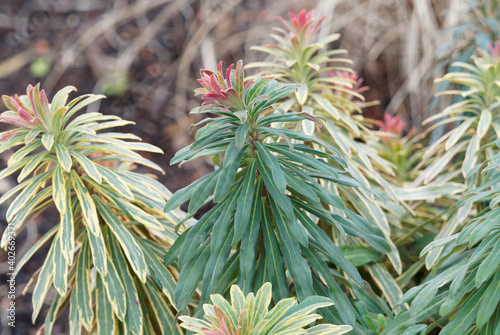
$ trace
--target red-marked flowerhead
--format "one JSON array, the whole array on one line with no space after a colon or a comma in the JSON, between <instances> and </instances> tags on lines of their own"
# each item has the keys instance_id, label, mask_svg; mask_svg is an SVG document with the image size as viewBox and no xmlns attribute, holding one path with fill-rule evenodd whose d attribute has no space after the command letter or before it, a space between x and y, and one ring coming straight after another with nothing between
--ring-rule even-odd
<instances>
[{"instance_id":1,"label":"red-marked flowerhead","mask_svg":"<svg viewBox=\"0 0 500 335\"><path fill-rule=\"evenodd\" d=\"M250 81L244 84L244 72L242 62L241 60L237 62L236 69L233 69L234 65L233 63L227 68L225 78L222 71L222 62L218 63L217 72L215 73L209 70L200 70L201 78L198 80L203 87L199 88L195 90L195 96L202 95L202 99L205 100L201 105L213 107L217 106L236 111L245 109L245 106L243 96L245 90L252 82Z\"/></svg>"},{"instance_id":2,"label":"red-marked flowerhead","mask_svg":"<svg viewBox=\"0 0 500 335\"><path fill-rule=\"evenodd\" d=\"M483 57L489 54L489 55L493 60L497 60L500 59L500 41L496 41L494 45L487 43L487 46L488 50L484 50L479 48L477 49L479 54Z\"/></svg>"},{"instance_id":3,"label":"red-marked flowerhead","mask_svg":"<svg viewBox=\"0 0 500 335\"><path fill-rule=\"evenodd\" d=\"M344 84L334 84L338 87L345 90L349 90L358 93L362 93L370 88L367 86L361 86L364 80L362 77L359 77L356 71L334 71L336 72L329 71L328 73L330 77L344 79L352 84L352 87ZM339 90L335 90L336 95L345 96L349 94L347 92L343 92Z\"/></svg>"},{"instance_id":4,"label":"red-marked flowerhead","mask_svg":"<svg viewBox=\"0 0 500 335\"><path fill-rule=\"evenodd\" d=\"M281 17L276 17L276 19L283 23L287 29L293 33L292 39L297 39L300 44L306 43L310 43L317 32L321 23L326 17L326 15L316 21L312 19L313 9L308 12L304 9L297 15L290 12L288 14L291 19L291 26L288 21Z\"/></svg>"},{"instance_id":5,"label":"red-marked flowerhead","mask_svg":"<svg viewBox=\"0 0 500 335\"><path fill-rule=\"evenodd\" d=\"M402 137L405 129L408 125L408 123L404 121L398 116L397 115L393 117L387 113L385 113L384 116L384 121L378 121L377 123L379 126L381 131L394 134L400 136L398 137Z\"/></svg>"}]
</instances>

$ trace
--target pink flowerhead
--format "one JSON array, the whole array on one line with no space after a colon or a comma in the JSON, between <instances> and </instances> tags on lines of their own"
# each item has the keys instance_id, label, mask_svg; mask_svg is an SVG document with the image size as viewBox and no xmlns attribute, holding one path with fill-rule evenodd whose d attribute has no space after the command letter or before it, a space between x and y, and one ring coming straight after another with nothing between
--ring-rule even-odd
<instances>
[{"instance_id":1,"label":"pink flowerhead","mask_svg":"<svg viewBox=\"0 0 500 335\"><path fill-rule=\"evenodd\" d=\"M226 77L224 77L222 70L222 62L219 63L217 69L217 73L207 70L200 70L201 78L198 80L203 87L195 90L195 96L202 95L202 99L206 101L202 102L202 106L215 107L217 106L222 107L226 110L230 109L234 111L245 110L245 105L243 97L247 87L253 83L252 80L244 84L244 72L242 62L241 60L237 62L236 69L233 69L234 64L231 64L226 71Z\"/></svg>"},{"instance_id":2,"label":"pink flowerhead","mask_svg":"<svg viewBox=\"0 0 500 335\"><path fill-rule=\"evenodd\" d=\"M302 9L298 16L290 12L288 14L292 22L291 26L284 18L277 16L276 19L283 23L294 35L292 38L296 37L299 41L303 41L309 43L317 32L321 23L326 17L326 15L316 21L312 19L313 9L308 12L304 9Z\"/></svg>"},{"instance_id":3,"label":"pink flowerhead","mask_svg":"<svg viewBox=\"0 0 500 335\"><path fill-rule=\"evenodd\" d=\"M312 19L313 10L308 11L307 14L305 9L303 9L299 14L298 16L297 16L291 12L288 13L288 14L292 20L292 23L295 31L296 30L297 31L304 28L307 24L312 23L311 17Z\"/></svg>"},{"instance_id":4,"label":"pink flowerhead","mask_svg":"<svg viewBox=\"0 0 500 335\"><path fill-rule=\"evenodd\" d=\"M359 77L356 71L334 71L336 72L329 71L328 73L330 77L335 78L345 79L352 83L352 87L342 84L336 84L336 86L341 88L345 90L350 90L357 93L362 93L370 88L366 86L361 87L364 80L362 77ZM347 93L335 90L337 95L347 95Z\"/></svg>"},{"instance_id":5,"label":"pink flowerhead","mask_svg":"<svg viewBox=\"0 0 500 335\"><path fill-rule=\"evenodd\" d=\"M379 126L381 131L398 135L398 137L402 137L404 129L409 125L398 116L391 117L388 113L384 113L384 121L378 121L377 123Z\"/></svg>"},{"instance_id":6,"label":"pink flowerhead","mask_svg":"<svg viewBox=\"0 0 500 335\"><path fill-rule=\"evenodd\" d=\"M44 91L45 90L39 90L40 83L34 87L29 84L27 91L27 95L23 96L13 95L15 96L7 96L5 95L2 97L6 107L10 109L0 114L0 122L8 123L18 127L18 128L33 129L40 128L46 130L46 128L43 124L42 120L50 117L50 113L48 101ZM2 138L9 136L7 133L3 133ZM13 134L13 132L8 134Z\"/></svg>"},{"instance_id":7,"label":"pink flowerhead","mask_svg":"<svg viewBox=\"0 0 500 335\"><path fill-rule=\"evenodd\" d=\"M489 53L493 59L493 60L497 60L500 59L500 41L496 41L494 45L487 43L487 46ZM487 56L486 50L485 50L478 48L478 52L483 58L486 54Z\"/></svg>"}]
</instances>

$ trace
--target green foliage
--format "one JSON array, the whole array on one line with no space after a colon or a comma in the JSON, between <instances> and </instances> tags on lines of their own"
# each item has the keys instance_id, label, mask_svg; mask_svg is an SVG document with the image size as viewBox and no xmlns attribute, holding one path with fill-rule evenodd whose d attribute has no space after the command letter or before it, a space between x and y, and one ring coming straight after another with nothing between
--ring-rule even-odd
<instances>
[{"instance_id":1,"label":"green foliage","mask_svg":"<svg viewBox=\"0 0 500 335\"><path fill-rule=\"evenodd\" d=\"M208 299L210 293L226 293L234 280L246 292L258 290L264 281L271 281L273 288L273 298L275 303L295 293L302 302L310 295L325 295L333 299L336 305L327 309L326 320L333 323L355 324L355 311L342 289L354 290L357 297L373 300L364 290L363 281L353 264L346 259L339 248L317 224L318 218L340 236L357 236L380 253L390 252L390 247L381 230L346 207L335 193L321 185L321 181L329 181L337 185L360 187L359 183L344 170L345 163L336 149L318 139L284 127L273 127L275 122L320 122L310 114L297 112L282 112L280 108L273 108L275 103L294 92L297 86L288 84L279 85L275 79L260 76L245 84L241 60L234 69L231 65L223 77L221 63L216 73L202 69L200 83L204 86L196 92L203 95L204 103L192 112L209 112L219 117L204 119L205 126L198 131L195 142L177 153L171 163L182 163L204 156L219 156L213 161L220 162L213 172L174 194L165 207L167 212L190 199L189 212L193 215L203 204L213 201L216 205L178 239L166 257L167 263L177 258L181 270L174 300L181 310L188 305L200 281L201 293L199 306ZM379 313L384 313L383 303L377 300L372 302ZM333 213L326 209L330 205L336 209ZM312 142L319 150L309 147Z\"/></svg>"},{"instance_id":2,"label":"green foliage","mask_svg":"<svg viewBox=\"0 0 500 335\"><path fill-rule=\"evenodd\" d=\"M467 91L451 91L443 93L455 95L460 94L464 100L451 105L428 121L440 120L437 124L453 123L455 127L441 137L435 144L428 148L424 157L434 157L434 163L430 164L418 178L420 182L431 182L436 178L462 183L467 192L447 211L448 218L435 240L423 249L421 256L426 256L426 266L432 267L435 273L422 284L411 289L403 296L401 303L412 301L410 311L405 315L399 315L395 320L402 328L431 317L434 321L426 331L439 326L443 327L440 334L491 333L498 332L497 307L499 299L496 294L500 279L497 274L499 266L497 251L499 247L497 223L498 209L499 154L494 142L498 143L498 120L500 88L498 84L500 77L500 43L494 48L490 46L489 53L483 50L473 59L474 65L463 63L456 64L466 71L457 73L449 73L442 79L454 83L458 83L467 87Z\"/></svg>"},{"instance_id":3,"label":"green foliage","mask_svg":"<svg viewBox=\"0 0 500 335\"><path fill-rule=\"evenodd\" d=\"M498 1L492 0L469 0L464 4L467 8L460 14L464 16L462 21L449 29L444 30L441 34L446 36L446 41L439 46L436 52L436 57L437 65L432 72L436 73L444 69L448 73L457 73L462 72L461 66L457 66L456 62L467 63L472 63L471 59L478 48L485 50L499 40L500 36L500 8ZM441 81L436 92L446 91L452 89L466 89L461 83L455 83L447 81ZM434 111L441 100L442 96L436 95L430 102L429 107ZM455 96L452 102L457 102L461 100L460 96Z\"/></svg>"},{"instance_id":4,"label":"green foliage","mask_svg":"<svg viewBox=\"0 0 500 335\"><path fill-rule=\"evenodd\" d=\"M121 330L128 334L141 334L145 332L172 332L180 334L180 329L175 325L170 300L175 290L175 279L172 270L162 264L163 248L176 238L172 228L184 217L178 211L166 216L162 210L171 193L162 185L150 177L131 171L133 164L140 164L162 171L157 165L141 157L136 151L163 152L158 148L142 142L135 135L104 131L109 128L130 124L115 116L107 116L97 113L77 114L83 107L105 96L84 95L67 102L68 94L76 88L69 86L56 93L50 105L43 90L29 86L26 95L2 98L9 109L0 115L0 121L12 124L17 127L1 134L0 152L17 147L8 162L8 166L0 172L0 179L18 172L18 185L0 197L0 204L12 199L7 211L8 226L1 240L2 248L9 248L13 235L32 219L54 203L61 218L25 255L17 264L14 272L18 273L30 258L52 238L52 243L46 258L39 271L33 275L33 322L37 317L52 284L58 292L45 319L45 333L50 334L55 320L68 303L71 334L79 333L82 325L89 333L110 334Z\"/></svg>"},{"instance_id":5,"label":"green foliage","mask_svg":"<svg viewBox=\"0 0 500 335\"><path fill-rule=\"evenodd\" d=\"M372 122L366 119L360 114L362 108L376 103L365 103L361 93L369 88L361 86L363 81L348 65L353 62L342 56L346 50L328 48L330 44L338 40L339 34L330 34L320 39L317 33L323 18L316 21L312 19L312 12L303 11L297 16L290 14L291 22L282 18L278 18L285 28L273 28L278 33L270 35L277 44L252 48L270 55L270 61L249 64L247 68L262 68L275 74L278 81L284 83L301 83L294 95L288 97L280 106L281 110L306 113L319 119L321 123L313 124L307 121L299 122L283 122L284 127L320 138L336 149L345 163L346 171L350 173L362 187L356 188L327 180L321 181L325 188L339 197L349 210L365 218L367 224L377 231L381 231L386 242L390 247L390 251L387 255L388 260L379 258L388 269L393 268L399 275L403 270L403 264L397 248L390 237L393 228L400 228L399 217L405 211L396 195L393 185L383 178L387 175L394 178L395 173L390 163L380 156L371 144L379 140L369 128ZM370 270L369 264L373 260L361 261L372 275L372 279L382 290L390 305L394 306L402 293L392 278L377 278L379 272ZM366 247L357 235L345 236L334 233L327 225L320 222L322 228L338 246L347 246ZM306 143L310 148L319 151L323 151L322 147L314 143ZM330 206L330 210L342 216L334 206ZM358 256L363 259L363 251ZM390 213L395 219L391 220Z\"/></svg>"},{"instance_id":6,"label":"green foliage","mask_svg":"<svg viewBox=\"0 0 500 335\"><path fill-rule=\"evenodd\" d=\"M465 71L450 73L444 76L441 80L453 83L460 83L466 87L466 91L446 91L439 94L459 95L464 99L451 105L429 119L425 123L436 121L429 130L441 125L453 124L454 128L447 132L428 148L423 156L423 163L430 161L428 165L415 180L414 184L429 184L435 181L462 184L462 190L475 188L488 182L488 178L480 173L481 168L486 161L492 158L495 153L491 144L497 138L500 131L497 119L500 89L497 82L500 77L500 43L495 49L491 49L492 55L485 51L473 59L474 65L463 63L456 63ZM448 218L437 237L446 238L452 235L469 216L481 210L480 206L470 203L460 206L452 206L448 211ZM429 268L436 264L443 247L432 249L426 256L426 266Z\"/></svg>"},{"instance_id":7,"label":"green foliage","mask_svg":"<svg viewBox=\"0 0 500 335\"><path fill-rule=\"evenodd\" d=\"M482 174L488 179L487 185L469 190L459 204L466 205L478 202L490 205L484 208L483 213L470 221L461 232L445 238L438 239L431 243L423 250L423 255L442 246L443 251L437 261L436 275L422 285L411 290L404 295L403 301L413 300L410 312L412 316L425 311L428 316L439 313L438 321L443 324L445 320L449 320L439 334L465 334L471 325L474 331L490 333L499 329L497 316L500 297L498 288L500 284L500 254L500 236L498 230L498 217L500 210L497 205L500 198L498 183L500 179L499 168L500 155L497 153L486 165L482 170ZM431 327L439 325L437 321ZM435 306L431 310L428 306Z\"/></svg>"},{"instance_id":8,"label":"green foliage","mask_svg":"<svg viewBox=\"0 0 500 335\"><path fill-rule=\"evenodd\" d=\"M488 45L493 45L498 39L500 35L500 7L497 1L489 0L483 1L469 0L464 22L443 32L443 34L449 34L451 38L438 48L436 56L440 67L447 67L448 72L454 72L459 69L452 64L457 61L468 62L471 56L473 56L478 47L482 49L486 50Z\"/></svg>"},{"instance_id":9,"label":"green foliage","mask_svg":"<svg viewBox=\"0 0 500 335\"><path fill-rule=\"evenodd\" d=\"M378 132L372 129L377 123L362 116L361 109L374 103L364 103L362 80L349 66L344 50L329 48L339 37L338 33L318 38L321 20L312 20L312 11L292 15L271 35L277 44L252 48L268 55L267 61L249 64L247 68L264 68L268 72L245 78L242 60L223 71L221 62L215 71L201 70L200 87L194 91L205 101L191 112L211 115L193 126L198 129L194 143L178 151L171 163L181 165L207 155L216 164L213 171L173 195L152 177L132 171L137 163L161 172L161 168L136 152L163 153L159 148L141 142L137 136L108 130L131 122L98 113L79 114L81 109L105 96L85 95L66 102L74 87L61 89L49 103L44 91L30 85L25 96L2 97L8 109L0 115L0 121L16 127L0 134L0 152L13 151L0 178L16 175L18 184L0 197L0 204L11 202L5 215L9 224L0 241L0 247L11 250L15 234L53 204L61 217L18 262L14 272L20 272L28 260L51 241L45 260L28 285L33 291L33 322L37 317L53 285L55 296L45 319L44 332L49 335L57 318L69 304L70 334L88 333L109 334L182 334L182 328L200 335L285 334L423 334L438 331L442 334L499 334L500 270L500 153L500 42L484 48L467 63L476 43L481 46L498 34L498 3L474 4L476 20L469 25L474 36L452 50L447 59L458 53L462 62L455 62L440 82L439 96L449 95L453 103L424 122L430 126L419 136L398 117L385 116ZM420 149L422 139L437 128L445 132L426 149ZM189 218L211 205L198 221ZM188 215L176 209L188 201ZM320 317L329 323L312 326Z\"/></svg>"},{"instance_id":10,"label":"green foliage","mask_svg":"<svg viewBox=\"0 0 500 335\"><path fill-rule=\"evenodd\" d=\"M280 301L269 311L269 305L272 298L272 285L267 281L256 294L250 293L245 297L242 291L238 286L234 285L230 288L231 298L230 302L226 300L219 294L210 296L214 305L207 304L203 306L205 313L205 320L184 316L179 318L182 322L181 327L192 331L199 335L219 334L224 335L248 335L309 334L340 335L348 332L353 328L349 326L337 326L329 324L317 325L306 330L303 328L322 317L317 314L312 314L316 309L333 305L329 298L310 296L298 305L295 298L287 298Z\"/></svg>"}]
</instances>

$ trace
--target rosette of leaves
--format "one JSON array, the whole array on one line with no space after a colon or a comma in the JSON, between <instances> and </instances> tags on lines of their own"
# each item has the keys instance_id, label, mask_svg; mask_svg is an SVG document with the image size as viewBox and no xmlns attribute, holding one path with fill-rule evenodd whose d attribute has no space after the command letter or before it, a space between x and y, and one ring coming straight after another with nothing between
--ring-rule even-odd
<instances>
[{"instance_id":1,"label":"rosette of leaves","mask_svg":"<svg viewBox=\"0 0 500 335\"><path fill-rule=\"evenodd\" d=\"M368 87L361 87L363 79L357 77L356 73L348 66L352 61L341 56L348 52L343 49L336 49L326 50L329 44L339 40L340 34L330 34L320 40L317 34L324 17L316 21L312 19L313 11L302 10L297 16L290 12L291 23L281 17L276 17L286 28L276 27L272 29L278 33L270 35L278 43L262 46L252 46L252 50L260 51L272 56L271 61L249 63L245 68L264 68L266 73L272 70L272 74L279 82L299 84L294 96L288 98L286 103L281 107L287 110L294 107L310 114L317 114L320 110L330 121L335 120L333 124L341 127L343 134L345 129L361 137L361 130L367 130L362 116L354 117L350 114L356 111L360 112L364 98L361 94ZM296 128L309 135L315 132L318 128L308 122L297 123ZM341 142L345 142L348 140L343 138ZM344 146L350 146L347 142Z\"/></svg>"},{"instance_id":2,"label":"rosette of leaves","mask_svg":"<svg viewBox=\"0 0 500 335\"><path fill-rule=\"evenodd\" d=\"M280 301L269 310L272 297L272 285L266 281L255 295L250 292L246 297L238 285L233 285L230 290L231 300L227 301L224 297L218 294L211 295L212 304L207 304L203 306L205 313L205 320L184 316L178 317L182 322L181 327L194 332L198 335L267 335L306 334L339 335L349 332L353 327L342 325L323 324L304 329L313 322L322 318L319 314L312 314L316 309L330 306L334 304L329 298L310 296L298 305L295 298L287 298Z\"/></svg>"},{"instance_id":3,"label":"rosette of leaves","mask_svg":"<svg viewBox=\"0 0 500 335\"><path fill-rule=\"evenodd\" d=\"M380 128L380 132L378 136L381 140L372 143L376 148L380 156L390 162L395 174L394 178L395 184L402 185L411 179L410 173L412 172L412 168L416 165L421 157L421 153L419 153L419 137L415 135L416 128L412 128L406 135L404 132L408 126L407 122L403 121L398 115L393 117L389 114L385 112L383 121L378 121L377 124Z\"/></svg>"},{"instance_id":4,"label":"rosette of leaves","mask_svg":"<svg viewBox=\"0 0 500 335\"><path fill-rule=\"evenodd\" d=\"M257 291L265 281L271 281L274 303L295 294L301 302L311 295L329 296L334 300L335 306L324 309L327 322L355 325L355 311L343 290L353 290L357 299L368 299L381 314L387 311L385 304L369 295L355 266L345 258L341 250L317 224L319 218L341 236L353 235L362 238L369 246L382 253L391 250L382 232L345 206L337 195L321 185L317 180L328 180L336 184L358 187L359 183L344 171L345 163L335 149L316 138L282 127L273 127L276 122L301 122L306 119L316 121L310 114L295 112L282 113L273 108L274 104L295 91L296 85L285 84L279 85L275 79L262 76L245 83L241 60L234 69L230 65L224 79L221 63L216 73L202 69L200 82L204 87L195 91L205 100L202 106L194 109L195 113L211 113L218 116L201 121L205 126L198 131L195 142L179 151L171 163L183 163L201 156L213 156L218 165L214 171L175 193L167 203L166 212L189 200L188 212L194 215L203 204L213 201L216 205L202 216L198 222L179 237L165 257L167 264L177 259L181 269L174 300L180 309L188 305L198 287L201 294L198 313L202 313L201 306L214 293L225 294L234 280L246 292ZM311 149L306 142L315 143L324 150ZM332 213L326 209L327 205L334 206L340 214ZM360 316L361 328L365 320Z\"/></svg>"},{"instance_id":5,"label":"rosette of leaves","mask_svg":"<svg viewBox=\"0 0 500 335\"><path fill-rule=\"evenodd\" d=\"M19 184L0 197L0 204L12 199L6 217L9 224L2 237L1 246L8 249L12 240L12 236L34 217L41 214L54 203L61 218L17 263L15 273L19 272L30 258L45 244L52 241L43 265L33 276L28 288L33 285L33 321L36 319L52 285L57 290L45 320L45 333L50 334L54 322L68 304L70 334L80 334L82 325L88 333L108 334L181 333L175 324L170 299L174 294L175 278L169 268L164 265L159 256L163 256L164 247L172 243L176 236L172 229L184 217L177 211L166 216L162 211L166 200L172 195L165 187L150 177L131 171L132 164L140 164L162 171L156 164L141 157L136 151L162 152L158 148L142 142L132 134L105 131L111 128L131 123L117 117L93 113L77 114L82 108L105 96L99 95L84 95L67 102L68 96L76 88L69 86L57 92L50 104L43 90L38 86L28 86L27 95L3 96L4 101L9 110L0 115L0 121L12 124L17 127L1 134L0 152L15 148L6 168L0 172L0 179L16 173Z\"/></svg>"},{"instance_id":6,"label":"rosette of leaves","mask_svg":"<svg viewBox=\"0 0 500 335\"><path fill-rule=\"evenodd\" d=\"M474 65L463 63L455 63L456 66L463 68L464 72L454 72L446 74L441 80L466 86L465 92L456 90L442 92L438 94L460 95L463 100L447 107L441 112L427 119L426 123L434 123L426 130L431 132L434 128L444 125L451 125L451 129L429 146L423 156L421 164L426 166L412 185L447 185L450 189L449 195L452 195L487 184L488 178L480 173L481 165L495 155L497 151L489 144L497 139L500 133L499 115L500 87L498 81L500 77L500 42L494 47L490 46L490 52L481 50L479 56L473 57ZM452 206L447 214L448 219L437 236L437 239L449 237L457 231L467 218L480 209L472 203L468 203L461 206ZM435 265L443 248L439 247L432 250L426 255L426 267L430 268Z\"/></svg>"},{"instance_id":7,"label":"rosette of leaves","mask_svg":"<svg viewBox=\"0 0 500 335\"><path fill-rule=\"evenodd\" d=\"M337 149L346 163L346 169L363 187L357 188L326 182L324 186L342 199L349 209L367 219L370 224L383 232L387 243L391 246L387 264L381 264L379 255L368 257L375 254L356 238L343 238L329 233L355 261L358 266L366 266L373 279L383 291L386 298L393 306L403 294L389 272L390 264L399 275L403 271L403 265L398 250L390 238L392 227L401 228L399 218L405 214L405 209L400 203L391 183L384 178L384 174L391 176L395 175L390 163L378 155L377 150L367 142L378 140L369 127L373 122L366 119L361 114L362 108L375 103L365 103L362 93L368 88L361 85L363 81L349 66L352 61L341 56L348 52L342 49L329 49L329 44L338 40L340 34L329 34L320 40L317 33L324 18L317 20L312 19L313 12L302 10L298 16L290 13L290 21L277 17L284 27L272 28L277 33L271 35L277 44L251 47L270 56L269 61L251 63L246 68L261 68L266 72L272 71L278 82L299 84L296 92L280 105L281 110L305 113L316 117L322 121L316 125L308 121L289 123L285 123L285 127L303 132L307 135L315 135L329 143ZM312 149L322 151L321 147L313 143L307 143ZM388 211L395 212L395 220L390 221L387 215Z\"/></svg>"},{"instance_id":8,"label":"rosette of leaves","mask_svg":"<svg viewBox=\"0 0 500 335\"><path fill-rule=\"evenodd\" d=\"M433 323L427 328L427 332L436 327L441 327L439 334L496 334L500 331L499 316L500 288L500 228L499 221L500 209L498 205L500 198L500 155L497 150L495 155L487 162L480 166L481 174L488 181L477 188L469 189L460 201L459 206L464 206L475 203L479 208L479 214L467 223L462 231L445 238L438 239L429 244L423 251L423 255L437 248L444 248L436 260L437 265L436 274L424 283L409 290L403 298L403 302L412 301L408 319L401 323L399 327L403 327L409 323L422 321L427 317L432 318ZM497 139L497 147L500 145ZM416 315L420 316L415 320Z\"/></svg>"}]
</instances>

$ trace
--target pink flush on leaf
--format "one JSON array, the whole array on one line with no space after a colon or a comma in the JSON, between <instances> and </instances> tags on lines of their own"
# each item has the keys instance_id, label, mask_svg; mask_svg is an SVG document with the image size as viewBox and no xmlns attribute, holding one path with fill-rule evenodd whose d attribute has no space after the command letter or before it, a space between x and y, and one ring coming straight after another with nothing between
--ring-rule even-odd
<instances>
[{"instance_id":1,"label":"pink flush on leaf","mask_svg":"<svg viewBox=\"0 0 500 335\"><path fill-rule=\"evenodd\" d=\"M34 87L29 84L26 96L17 96L19 95L9 96L4 95L2 98L5 104L9 110L0 114L0 122L8 123L18 127L19 128L30 129L40 129L47 130L42 121L46 118L50 117L50 113L49 104L44 90L39 90L39 83ZM3 133L1 139L11 136L17 132L15 130Z\"/></svg>"},{"instance_id":2,"label":"pink flush on leaf","mask_svg":"<svg viewBox=\"0 0 500 335\"><path fill-rule=\"evenodd\" d=\"M202 331L203 331L205 335L239 335L241 329L242 329L241 325L237 325L237 329L233 330L230 319L224 311L218 306L214 304L214 310L216 318L206 317L211 323L211 328L206 327L202 327Z\"/></svg>"},{"instance_id":3,"label":"pink flush on leaf","mask_svg":"<svg viewBox=\"0 0 500 335\"><path fill-rule=\"evenodd\" d=\"M236 69L233 69L234 64L231 64L226 71L226 77L224 77L222 70L222 61L218 65L216 73L208 70L200 70L201 78L198 80L203 87L195 90L195 96L202 95L202 99L206 100L201 104L207 108L214 107L221 107L226 110L228 109L235 111L244 110L245 106L243 98L246 88L254 82L250 81L244 84L244 73L242 61L241 60L237 62Z\"/></svg>"}]
</instances>

